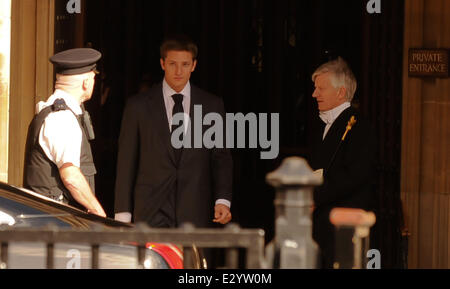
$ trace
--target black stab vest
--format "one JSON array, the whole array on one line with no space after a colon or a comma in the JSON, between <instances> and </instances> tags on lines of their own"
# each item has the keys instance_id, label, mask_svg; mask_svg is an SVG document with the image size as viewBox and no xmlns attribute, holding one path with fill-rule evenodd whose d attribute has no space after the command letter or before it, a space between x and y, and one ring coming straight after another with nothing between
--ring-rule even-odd
<instances>
[{"instance_id":1,"label":"black stab vest","mask_svg":"<svg viewBox=\"0 0 450 289\"><path fill-rule=\"evenodd\" d=\"M28 129L28 133L26 145L25 156L24 175L23 182L24 188L34 191L55 200L84 209L81 205L76 202L69 191L64 185L62 181L57 167L46 155L39 143L39 137L42 126L46 118L50 113L70 109L62 99L57 99L53 105L45 108L34 117ZM93 192L95 193L95 178L96 170L93 159L90 145L82 117L74 113L82 131L82 139L80 159L80 168L82 173L86 178Z\"/></svg>"}]
</instances>

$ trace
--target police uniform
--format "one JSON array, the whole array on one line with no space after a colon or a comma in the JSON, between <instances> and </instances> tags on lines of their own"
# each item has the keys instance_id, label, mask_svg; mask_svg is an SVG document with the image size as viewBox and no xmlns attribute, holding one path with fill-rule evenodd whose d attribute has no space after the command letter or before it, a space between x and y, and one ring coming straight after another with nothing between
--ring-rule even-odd
<instances>
[{"instance_id":1,"label":"police uniform","mask_svg":"<svg viewBox=\"0 0 450 289\"><path fill-rule=\"evenodd\" d=\"M68 190L64 185L59 174L59 169L65 164L70 163L79 168L89 184L93 192L95 192L94 178L96 171L89 142L94 137L89 115L73 96L62 90L56 89L53 95L45 102L38 103L36 109L37 113L29 126L25 155L24 178L24 187L61 202L82 208L73 198ZM50 60L55 66L57 74L68 75L82 74L95 70L97 62L102 55L94 49L81 48L68 50L52 56Z\"/></svg>"}]
</instances>

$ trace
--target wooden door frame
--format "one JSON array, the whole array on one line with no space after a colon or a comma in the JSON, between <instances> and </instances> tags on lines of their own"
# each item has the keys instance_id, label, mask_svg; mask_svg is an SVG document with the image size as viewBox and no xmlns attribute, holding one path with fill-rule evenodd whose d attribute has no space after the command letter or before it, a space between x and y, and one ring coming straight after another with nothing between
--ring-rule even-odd
<instances>
[{"instance_id":1,"label":"wooden door frame","mask_svg":"<svg viewBox=\"0 0 450 289\"><path fill-rule=\"evenodd\" d=\"M13 0L11 10L11 65L9 119L9 143L8 166L8 183L18 186L22 185L24 154L28 126L34 115L36 103L47 98L53 89L53 68L48 59L53 54L54 44L54 10L55 0Z\"/></svg>"},{"instance_id":2,"label":"wooden door frame","mask_svg":"<svg viewBox=\"0 0 450 289\"><path fill-rule=\"evenodd\" d=\"M11 8L12 0L0 0L0 181L7 182L8 176L8 153L9 131L9 109L10 87L10 76L11 32Z\"/></svg>"},{"instance_id":3,"label":"wooden door frame","mask_svg":"<svg viewBox=\"0 0 450 289\"><path fill-rule=\"evenodd\" d=\"M448 189L450 181L448 160L450 156L446 146L449 141L448 128L448 97L450 90L450 78L420 78L408 76L408 48L450 48L450 38L448 32L450 27L449 14L449 0L407 0L405 4L405 24L403 62L403 107L401 192L405 215L406 223L409 235L408 242L409 247L408 264L411 269L427 269L450 268L450 199Z\"/></svg>"}]
</instances>

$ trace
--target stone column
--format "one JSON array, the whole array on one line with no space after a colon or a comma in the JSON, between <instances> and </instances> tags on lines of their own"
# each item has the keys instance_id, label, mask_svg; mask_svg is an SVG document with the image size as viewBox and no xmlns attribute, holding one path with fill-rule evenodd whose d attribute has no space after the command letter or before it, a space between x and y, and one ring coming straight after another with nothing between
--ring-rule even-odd
<instances>
[{"instance_id":1,"label":"stone column","mask_svg":"<svg viewBox=\"0 0 450 289\"><path fill-rule=\"evenodd\" d=\"M312 238L312 220L311 216L313 205L313 193L314 187L322 184L323 180L321 175L315 174L304 159L297 157L293 157L285 159L282 164L276 171L269 173L266 177L266 181L276 188L275 209L276 207L275 238L268 248L268 265L273 268L292 269L311 269L316 268L318 247Z\"/></svg>"}]
</instances>

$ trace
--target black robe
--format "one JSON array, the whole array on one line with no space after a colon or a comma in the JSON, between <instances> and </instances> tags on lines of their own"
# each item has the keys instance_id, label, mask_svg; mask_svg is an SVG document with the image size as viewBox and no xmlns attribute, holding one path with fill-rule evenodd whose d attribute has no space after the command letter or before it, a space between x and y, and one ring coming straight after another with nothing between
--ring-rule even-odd
<instances>
[{"instance_id":1,"label":"black robe","mask_svg":"<svg viewBox=\"0 0 450 289\"><path fill-rule=\"evenodd\" d=\"M359 208L366 210L373 210L375 203L373 185L375 173L376 142L373 130L367 121L361 118L359 114L352 106L341 113L330 128L324 140L322 140L325 124L318 116L315 120L315 133L312 151L309 160L311 167L315 170L324 168L324 184L315 190L314 195L315 209L313 213L313 237L320 247L322 259L322 268L332 268L334 261L335 229L329 220L330 211L336 207ZM349 132L339 148L333 162L331 161L345 132L348 122L353 115L356 119L356 123Z\"/></svg>"}]
</instances>

